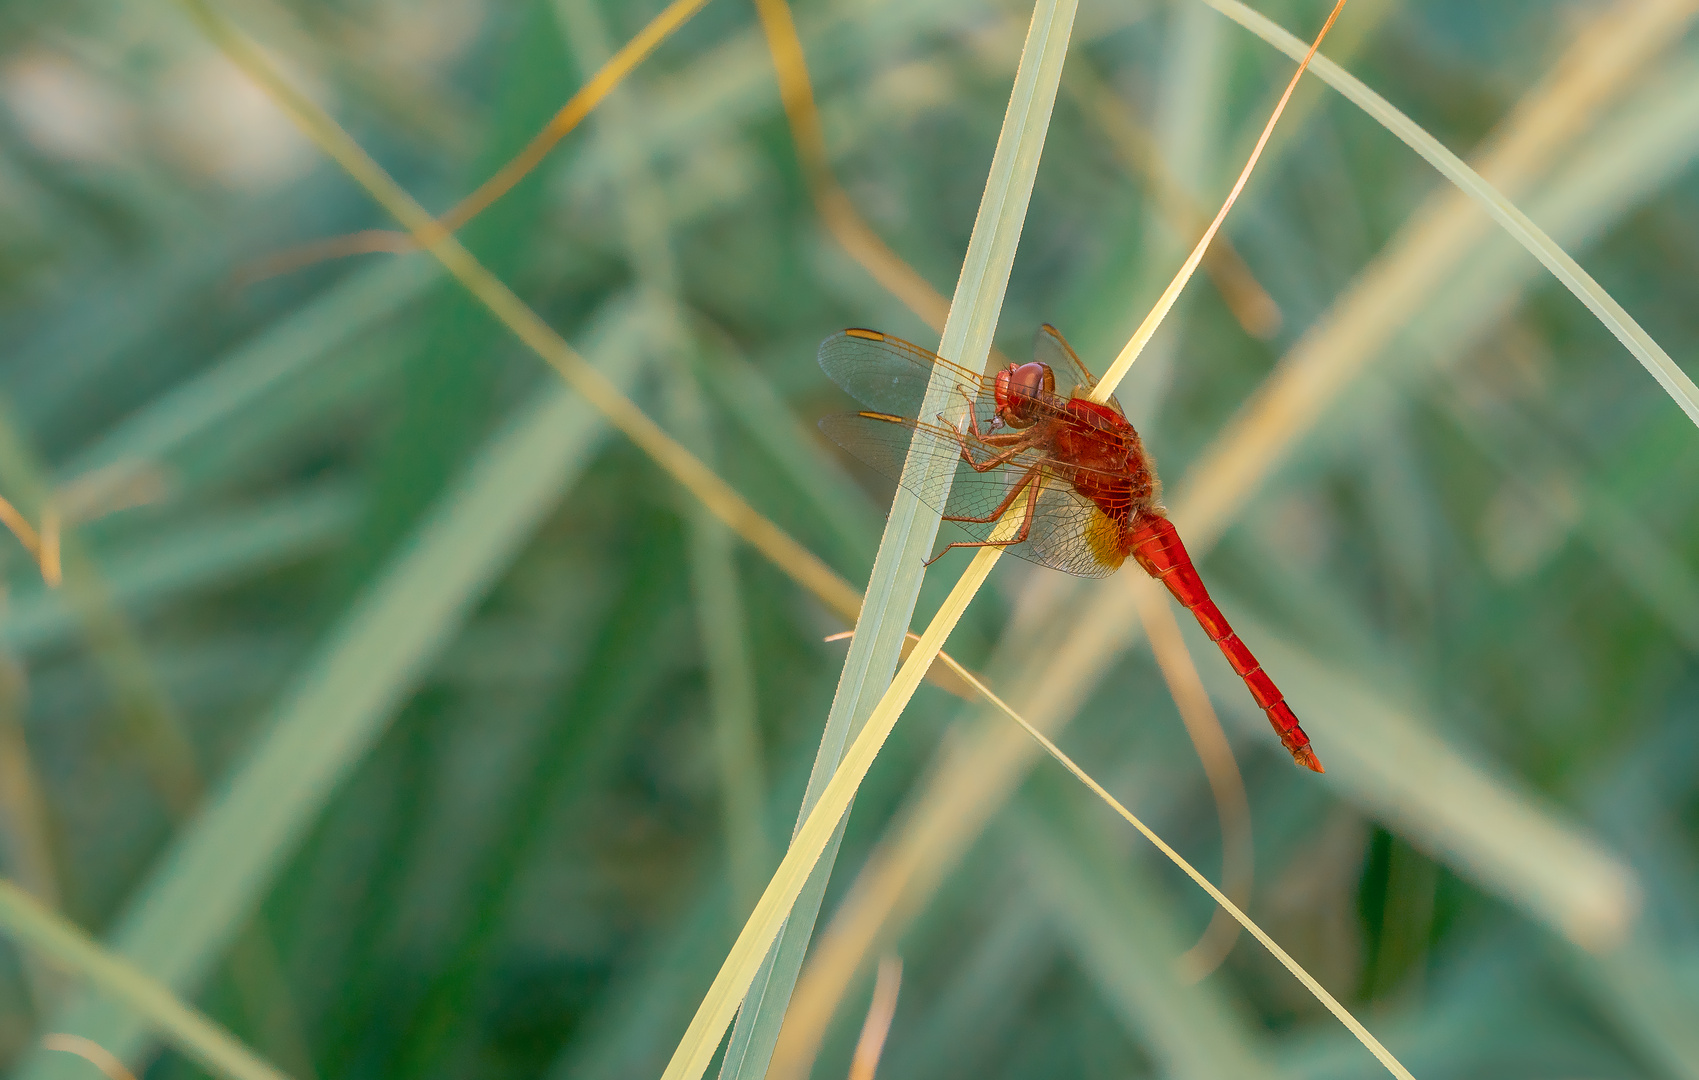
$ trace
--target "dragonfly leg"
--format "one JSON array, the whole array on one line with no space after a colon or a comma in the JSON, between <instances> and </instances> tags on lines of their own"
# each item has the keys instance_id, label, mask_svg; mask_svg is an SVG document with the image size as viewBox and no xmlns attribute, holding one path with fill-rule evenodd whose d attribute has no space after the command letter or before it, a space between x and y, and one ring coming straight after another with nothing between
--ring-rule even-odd
<instances>
[{"instance_id":1,"label":"dragonfly leg","mask_svg":"<svg viewBox=\"0 0 1699 1080\"><path fill-rule=\"evenodd\" d=\"M987 434L981 430L974 406L974 399L963 389L958 386L957 391L963 396L968 406L967 416L972 434L976 440L987 446L1012 446L1025 443L1032 435L1028 432L1013 432L1002 434ZM940 414L938 418L946 427L954 427Z\"/></svg>"},{"instance_id":2,"label":"dragonfly leg","mask_svg":"<svg viewBox=\"0 0 1699 1080\"><path fill-rule=\"evenodd\" d=\"M987 472L1006 463L1034 444L1036 436L1026 433L1003 435L978 436L976 430L976 437L983 444L990 447L1000 446L1006 448L982 461L974 459L966 434L952 428L961 450L961 458L977 472Z\"/></svg>"},{"instance_id":3,"label":"dragonfly leg","mask_svg":"<svg viewBox=\"0 0 1699 1080\"><path fill-rule=\"evenodd\" d=\"M984 517L941 515L943 520L955 522L986 524L999 520L1025 488L1035 480L1041 466L1035 464L1015 483L1010 488L1009 492L997 506Z\"/></svg>"},{"instance_id":4,"label":"dragonfly leg","mask_svg":"<svg viewBox=\"0 0 1699 1080\"><path fill-rule=\"evenodd\" d=\"M1021 527L1015 535L1005 540L965 541L951 542L922 565L929 566L954 548L1010 547L1024 542L1028 539L1036 514L1037 498L1028 500ZM1016 495L1033 482L1037 472L1036 466L1001 505L1006 509ZM999 511L993 517L984 519L961 517L945 517L944 520L959 521L985 522L1001 516Z\"/></svg>"}]
</instances>

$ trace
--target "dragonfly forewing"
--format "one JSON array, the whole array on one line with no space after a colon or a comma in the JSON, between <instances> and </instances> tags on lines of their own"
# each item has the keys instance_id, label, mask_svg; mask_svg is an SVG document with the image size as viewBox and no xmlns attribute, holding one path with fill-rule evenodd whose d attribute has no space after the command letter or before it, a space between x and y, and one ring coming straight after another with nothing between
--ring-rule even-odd
<instances>
[{"instance_id":1,"label":"dragonfly forewing","mask_svg":"<svg viewBox=\"0 0 1699 1080\"><path fill-rule=\"evenodd\" d=\"M982 396L983 386L979 375L904 340L874 331L855 329L835 333L822 342L818 357L821 368L836 384L872 410L898 415L918 415L933 371L938 370L956 392L951 408L962 402Z\"/></svg>"}]
</instances>

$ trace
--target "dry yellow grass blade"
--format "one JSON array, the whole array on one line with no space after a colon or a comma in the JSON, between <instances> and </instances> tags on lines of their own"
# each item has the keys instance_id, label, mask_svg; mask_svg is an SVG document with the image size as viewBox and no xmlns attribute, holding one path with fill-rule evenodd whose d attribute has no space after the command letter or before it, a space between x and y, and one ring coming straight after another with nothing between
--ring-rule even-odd
<instances>
[{"instance_id":1,"label":"dry yellow grass blade","mask_svg":"<svg viewBox=\"0 0 1699 1080\"><path fill-rule=\"evenodd\" d=\"M74 1054L88 1061L110 1080L135 1080L134 1074L115 1056L99 1044L82 1036L65 1033L55 1033L43 1037L42 1045L45 1049Z\"/></svg>"},{"instance_id":2,"label":"dry yellow grass blade","mask_svg":"<svg viewBox=\"0 0 1699 1080\"><path fill-rule=\"evenodd\" d=\"M930 889L950 867L935 857L941 852L960 852L966 838L976 835L996 806L975 796L974 786L990 779L1009 786L1035 758L1034 743L1052 756L1209 893L1233 921L1250 932L1398 1078L1411 1075L1364 1026L1222 892L1129 811L1035 725L955 660L941 654L939 659L1020 730L999 725L978 745L948 758L894 840L881 845L832 920L798 986L769 1074L775 1080L801 1080L807 1075L844 988L890 915L913 906L916 882ZM976 817L948 813L952 804ZM923 821L928 831L919 834L913 826ZM968 796L965 805L952 803L957 796ZM1043 720L1054 723L1054 712ZM846 924L846 912L856 921Z\"/></svg>"},{"instance_id":3,"label":"dry yellow grass blade","mask_svg":"<svg viewBox=\"0 0 1699 1080\"><path fill-rule=\"evenodd\" d=\"M845 620L853 623L860 609L860 595L817 557L760 514L717 475L656 424L485 267L436 220L406 193L325 111L285 80L262 52L200 0L183 0L185 8L216 44L275 99L279 106L390 213L471 293L520 339L553 367L614 425L717 517L793 579L804 585Z\"/></svg>"},{"instance_id":4,"label":"dry yellow grass blade","mask_svg":"<svg viewBox=\"0 0 1699 1080\"><path fill-rule=\"evenodd\" d=\"M964 670L957 672L973 683L978 691L1006 716L1015 721L1026 734L1139 832L1213 898L1223 911L1250 933L1362 1042L1393 1075L1405 1080L1413 1080L1410 1073L1359 1021L1234 903L1067 755L1048 737L1013 710L971 674Z\"/></svg>"},{"instance_id":5,"label":"dry yellow grass blade","mask_svg":"<svg viewBox=\"0 0 1699 1080\"><path fill-rule=\"evenodd\" d=\"M620 49L561 108L549 122L516 156L440 218L437 224L451 232L456 231L514 187L622 81L665 40L704 7L709 0L675 0ZM422 246L416 235L388 230L368 230L316 241L281 252L252 265L240 277L247 284L327 260L360 254L413 252Z\"/></svg>"},{"instance_id":6,"label":"dry yellow grass blade","mask_svg":"<svg viewBox=\"0 0 1699 1080\"><path fill-rule=\"evenodd\" d=\"M998 547L981 548L940 608L844 756L826 788L794 836L790 848L723 963L664 1072L661 1080L696 1080L706 1068L754 978L757 969L866 774L934 658L1002 554ZM993 532L992 539L1012 537L1020 518L1006 516ZM1022 509L1030 491L1014 509Z\"/></svg>"},{"instance_id":7,"label":"dry yellow grass blade","mask_svg":"<svg viewBox=\"0 0 1699 1080\"><path fill-rule=\"evenodd\" d=\"M1271 114L1236 181L1222 205L1180 270L1099 381L1091 396L1094 401L1103 402L1109 398L1155 333L1201 262L1212 241L1247 182L1294 90L1347 1L1337 0L1322 28L1312 43Z\"/></svg>"},{"instance_id":8,"label":"dry yellow grass blade","mask_svg":"<svg viewBox=\"0 0 1699 1080\"><path fill-rule=\"evenodd\" d=\"M852 1059L848 1080L874 1080L887 1035L894 1016L902 973L902 962L899 956L892 954L883 958L879 965L872 998Z\"/></svg>"}]
</instances>

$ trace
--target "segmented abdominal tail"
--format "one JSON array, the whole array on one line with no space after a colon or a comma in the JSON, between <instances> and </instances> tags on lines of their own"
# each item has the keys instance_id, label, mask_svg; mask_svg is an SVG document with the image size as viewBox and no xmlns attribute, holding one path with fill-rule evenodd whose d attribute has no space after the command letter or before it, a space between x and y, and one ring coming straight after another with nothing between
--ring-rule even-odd
<instances>
[{"instance_id":1,"label":"segmented abdominal tail","mask_svg":"<svg viewBox=\"0 0 1699 1080\"><path fill-rule=\"evenodd\" d=\"M1140 514L1125 536L1126 551L1153 577L1161 581L1182 605L1191 611L1210 638L1215 641L1267 715L1278 736L1298 763L1317 772L1323 771L1308 738L1278 688L1233 630L1208 594L1174 526L1165 517L1148 513Z\"/></svg>"}]
</instances>

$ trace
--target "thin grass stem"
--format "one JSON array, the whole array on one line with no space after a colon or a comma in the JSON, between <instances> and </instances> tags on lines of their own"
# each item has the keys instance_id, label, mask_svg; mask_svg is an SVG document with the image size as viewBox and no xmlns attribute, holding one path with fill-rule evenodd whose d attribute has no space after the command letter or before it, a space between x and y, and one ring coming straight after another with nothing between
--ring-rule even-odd
<instances>
[{"instance_id":1,"label":"thin grass stem","mask_svg":"<svg viewBox=\"0 0 1699 1080\"><path fill-rule=\"evenodd\" d=\"M1219 889L1121 803L1042 732L1028 722L967 670L956 666L957 674L967 680L1002 713L1017 724L1048 753L1140 833L1214 899L1219 906L1252 935L1318 999L1395 1076L1403 1080L1414 1080L1408 1070L1331 994Z\"/></svg>"}]
</instances>

